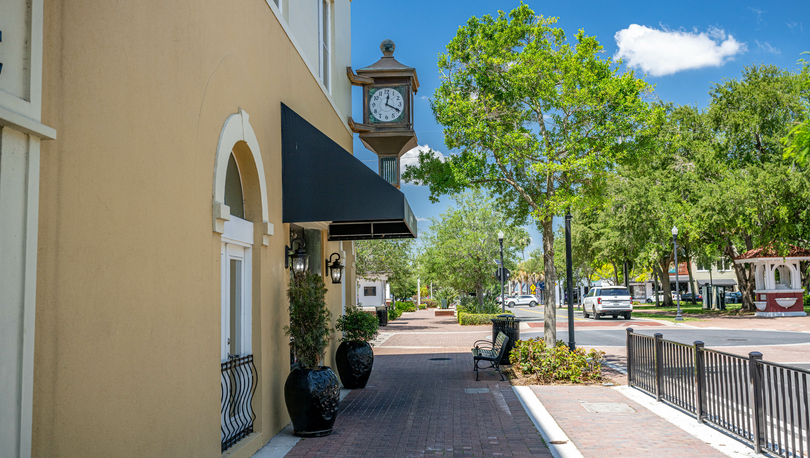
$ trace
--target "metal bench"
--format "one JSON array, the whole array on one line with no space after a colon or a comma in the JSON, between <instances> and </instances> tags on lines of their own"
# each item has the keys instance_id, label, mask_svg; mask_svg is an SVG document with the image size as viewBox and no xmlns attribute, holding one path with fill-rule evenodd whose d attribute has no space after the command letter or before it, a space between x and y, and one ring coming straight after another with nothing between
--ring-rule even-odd
<instances>
[{"instance_id":1,"label":"metal bench","mask_svg":"<svg viewBox=\"0 0 810 458\"><path fill-rule=\"evenodd\" d=\"M486 361L490 362L490 366L481 369L494 368L500 374L502 381L505 380L500 369L500 363L506 349L509 339L504 332L498 332L495 341L481 340L474 342L475 347L472 350L474 361L474 370L476 373L476 381L479 381L479 361Z\"/></svg>"}]
</instances>

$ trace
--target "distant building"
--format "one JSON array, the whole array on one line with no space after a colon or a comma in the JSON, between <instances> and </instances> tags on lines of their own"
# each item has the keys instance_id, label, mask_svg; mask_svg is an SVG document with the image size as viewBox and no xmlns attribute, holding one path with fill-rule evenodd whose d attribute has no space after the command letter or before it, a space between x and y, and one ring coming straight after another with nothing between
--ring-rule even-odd
<instances>
[{"instance_id":1,"label":"distant building","mask_svg":"<svg viewBox=\"0 0 810 458\"><path fill-rule=\"evenodd\" d=\"M377 275L369 278L362 278L358 277L357 282L357 304L364 307L379 306L383 306L391 299L390 286L386 275Z\"/></svg>"},{"instance_id":2,"label":"distant building","mask_svg":"<svg viewBox=\"0 0 810 458\"><path fill-rule=\"evenodd\" d=\"M738 290L736 278L732 263L722 260L710 266L706 266L692 262L691 266L693 277L698 294L704 285L711 284L724 287L729 292ZM629 282L630 293L635 300L643 300L654 295L654 288L652 274L644 281ZM692 286L689 281L688 269L685 262L679 263L678 278L681 293L692 292ZM674 268L670 268L669 275L671 290L675 292L676 278ZM657 287L662 290L660 280Z\"/></svg>"}]
</instances>

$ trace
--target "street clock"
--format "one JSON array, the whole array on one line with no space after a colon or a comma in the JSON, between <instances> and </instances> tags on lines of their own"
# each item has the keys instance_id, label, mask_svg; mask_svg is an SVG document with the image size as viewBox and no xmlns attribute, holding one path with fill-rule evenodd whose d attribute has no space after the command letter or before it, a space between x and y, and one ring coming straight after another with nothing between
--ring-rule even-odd
<instances>
[{"instance_id":1,"label":"street clock","mask_svg":"<svg viewBox=\"0 0 810 458\"><path fill-rule=\"evenodd\" d=\"M378 62L354 72L351 67L347 67L347 73L352 84L363 88L363 123L356 123L350 116L349 124L353 131L357 133L366 148L376 153L379 158L379 174L395 187L400 188L400 157L411 149L417 146L417 140L413 127L413 98L418 89L418 77L414 68L403 65L393 57L395 46L392 40L384 40L380 46L383 56Z\"/></svg>"}]
</instances>

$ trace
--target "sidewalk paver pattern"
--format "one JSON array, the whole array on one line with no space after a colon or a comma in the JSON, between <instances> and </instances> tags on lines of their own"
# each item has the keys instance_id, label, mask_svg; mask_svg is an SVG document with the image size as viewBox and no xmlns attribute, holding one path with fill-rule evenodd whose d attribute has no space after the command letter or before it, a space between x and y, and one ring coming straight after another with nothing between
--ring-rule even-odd
<instances>
[{"instance_id":1,"label":"sidewalk paver pattern","mask_svg":"<svg viewBox=\"0 0 810 458\"><path fill-rule=\"evenodd\" d=\"M332 436L300 440L287 457L375 457L459 456L550 457L550 453L508 381L502 382L494 371L481 371L481 381L476 383L469 351L474 341L491 337L491 326L459 327L454 318L434 317L432 309L407 314L380 330L385 333L375 348L374 369L366 389L352 391L342 403ZM585 457L722 457L722 453L611 388L600 386L531 386L532 391ZM801 354L809 349L808 345L767 347L771 361L803 360ZM602 347L608 360L618 366L625 366L625 349L621 347ZM759 322L736 319L712 320L721 327L751 327ZM617 383L626 384L626 377L610 368L605 373ZM808 320L797 322L768 322L767 327L806 325ZM746 353L750 348L740 347L734 349Z\"/></svg>"},{"instance_id":2,"label":"sidewalk paver pattern","mask_svg":"<svg viewBox=\"0 0 810 458\"><path fill-rule=\"evenodd\" d=\"M389 457L456 456L551 457L550 453L508 382L502 382L494 371L482 371L480 383L475 381L468 341L485 338L489 327L460 328L450 320L430 317L424 310L389 324L383 331L397 333L375 350L374 368L366 389L352 391L342 402L333 434L327 437L302 440L288 453L287 457ZM407 333L400 343L407 347L429 347L437 343L431 336L441 337L452 347L463 349L464 353L426 348L386 348L392 340L402 337L400 329ZM454 341L441 331L453 331L458 340ZM473 334L469 331L485 331Z\"/></svg>"},{"instance_id":3,"label":"sidewalk paver pattern","mask_svg":"<svg viewBox=\"0 0 810 458\"><path fill-rule=\"evenodd\" d=\"M532 390L548 411L585 457L678 457L725 457L725 455L694 437L616 391L612 389L599 386L531 386ZM583 403L599 403L604 411L590 412ZM633 412L622 412L625 406L632 408Z\"/></svg>"}]
</instances>

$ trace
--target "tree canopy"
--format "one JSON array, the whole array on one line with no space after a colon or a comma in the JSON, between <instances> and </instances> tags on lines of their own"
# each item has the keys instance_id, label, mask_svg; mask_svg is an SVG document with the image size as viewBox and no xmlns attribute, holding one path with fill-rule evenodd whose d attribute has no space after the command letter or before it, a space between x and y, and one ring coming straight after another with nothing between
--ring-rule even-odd
<instances>
[{"instance_id":1,"label":"tree canopy","mask_svg":"<svg viewBox=\"0 0 810 458\"><path fill-rule=\"evenodd\" d=\"M460 292L475 292L480 304L483 304L484 292L487 287L495 284L494 273L498 267L494 261L500 258L498 231L504 231L504 257L507 267L514 266L523 241L528 235L524 228L507 223L508 219L502 210L480 191L470 191L453 197L454 204L438 218L430 218L431 226L422 237L424 253L422 257L425 271L440 285L452 288Z\"/></svg>"},{"instance_id":2,"label":"tree canopy","mask_svg":"<svg viewBox=\"0 0 810 458\"><path fill-rule=\"evenodd\" d=\"M615 62L603 56L603 49L597 40L580 30L570 43L561 28L554 28L557 19L537 15L524 4L510 12L472 18L460 28L439 59L441 84L434 94L432 106L437 121L443 125L446 145L458 152L442 162L431 153L420 154L419 165L406 171L404 179L428 184L434 202L439 195L457 193L469 188L487 188L516 220L533 219L543 236L545 278L550 285L556 280L553 217L562 215L567 207L587 206L589 201L601 199L607 177L617 160L632 154L645 139L648 121L655 118L655 110L645 99L652 87L631 72L621 72ZM556 341L554 288L547 289L545 336L547 344L554 345Z\"/></svg>"},{"instance_id":3,"label":"tree canopy","mask_svg":"<svg viewBox=\"0 0 810 458\"><path fill-rule=\"evenodd\" d=\"M355 242L356 252L356 274L358 278L368 278L378 275L386 275L394 297L401 298L410 296L416 293L416 282L414 278L414 241L410 239L398 239L396 240L367 240Z\"/></svg>"}]
</instances>

